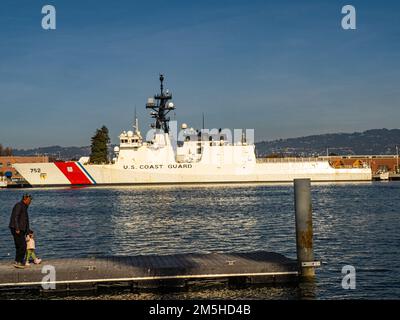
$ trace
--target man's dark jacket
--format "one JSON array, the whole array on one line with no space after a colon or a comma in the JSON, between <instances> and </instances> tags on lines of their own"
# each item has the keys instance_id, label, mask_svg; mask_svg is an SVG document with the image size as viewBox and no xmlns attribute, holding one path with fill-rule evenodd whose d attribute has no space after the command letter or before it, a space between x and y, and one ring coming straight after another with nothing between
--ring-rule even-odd
<instances>
[{"instance_id":1,"label":"man's dark jacket","mask_svg":"<svg viewBox=\"0 0 400 320\"><path fill-rule=\"evenodd\" d=\"M29 231L29 225L28 206L24 203L21 201L16 204L13 208L9 226L12 229L19 230L25 233Z\"/></svg>"}]
</instances>

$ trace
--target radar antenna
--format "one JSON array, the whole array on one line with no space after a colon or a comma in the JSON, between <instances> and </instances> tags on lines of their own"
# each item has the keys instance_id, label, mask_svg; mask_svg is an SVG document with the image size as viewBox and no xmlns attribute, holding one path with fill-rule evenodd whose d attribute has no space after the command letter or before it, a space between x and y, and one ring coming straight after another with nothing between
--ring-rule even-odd
<instances>
[{"instance_id":1,"label":"radar antenna","mask_svg":"<svg viewBox=\"0 0 400 320\"><path fill-rule=\"evenodd\" d=\"M152 109L151 117L155 119L155 123L151 126L156 129L163 129L165 133L169 133L169 125L170 117L167 117L167 115L170 111L176 109L173 103L168 101L172 99L172 95L167 89L165 93L163 84L164 77L161 73L159 79L160 81L160 94L154 95L154 98L148 98L146 105L146 109Z\"/></svg>"}]
</instances>

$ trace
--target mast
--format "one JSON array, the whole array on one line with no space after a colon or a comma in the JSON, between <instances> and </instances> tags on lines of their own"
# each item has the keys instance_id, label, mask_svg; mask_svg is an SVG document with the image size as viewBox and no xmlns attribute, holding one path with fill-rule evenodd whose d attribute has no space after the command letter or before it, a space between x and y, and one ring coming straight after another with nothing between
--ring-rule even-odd
<instances>
[{"instance_id":1,"label":"mast","mask_svg":"<svg viewBox=\"0 0 400 320\"><path fill-rule=\"evenodd\" d=\"M134 122L133 127L135 130L135 132L138 131L138 125L137 112L136 107L135 105L134 112Z\"/></svg>"},{"instance_id":2,"label":"mast","mask_svg":"<svg viewBox=\"0 0 400 320\"><path fill-rule=\"evenodd\" d=\"M146 105L146 109L152 109L151 117L155 119L155 123L151 126L156 129L163 129L164 133L169 133L169 125L170 117L166 117L170 111L176 109L173 103L168 101L172 99L172 95L167 89L165 93L163 84L164 77L161 73L159 78L160 82L160 94L154 95L154 98L148 98Z\"/></svg>"}]
</instances>

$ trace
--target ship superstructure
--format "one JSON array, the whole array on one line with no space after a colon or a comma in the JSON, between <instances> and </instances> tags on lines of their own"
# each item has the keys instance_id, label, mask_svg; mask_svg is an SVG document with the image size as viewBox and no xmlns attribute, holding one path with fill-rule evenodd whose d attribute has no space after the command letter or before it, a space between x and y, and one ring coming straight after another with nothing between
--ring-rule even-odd
<instances>
[{"instance_id":1,"label":"ship superstructure","mask_svg":"<svg viewBox=\"0 0 400 320\"><path fill-rule=\"evenodd\" d=\"M90 164L87 158L83 158L78 161L43 163L19 164L14 165L21 175L33 186L90 185L112 185L216 183L287 182L297 178L309 178L314 181L367 181L372 179L371 169L366 166L359 168L335 168L326 160L313 159L306 161L280 161L276 159L272 161L256 159L254 143L248 142L245 135L237 141L230 140L221 129L209 132L205 132L189 128L186 124L182 124L183 142L170 135L169 118L168 114L175 109L171 94L168 90L164 90L164 76L160 74L160 93L147 100L146 108L152 110L150 114L154 121L152 125L151 138L147 141L142 137L136 116L134 130L124 131L119 135L119 146L114 148L114 156L110 164Z\"/></svg>"}]
</instances>

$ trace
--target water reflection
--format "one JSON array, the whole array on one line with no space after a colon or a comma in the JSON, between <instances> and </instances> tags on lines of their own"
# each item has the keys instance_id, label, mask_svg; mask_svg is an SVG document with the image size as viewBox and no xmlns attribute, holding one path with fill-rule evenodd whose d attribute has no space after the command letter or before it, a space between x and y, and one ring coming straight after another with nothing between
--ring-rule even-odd
<instances>
[{"instance_id":1,"label":"water reflection","mask_svg":"<svg viewBox=\"0 0 400 320\"><path fill-rule=\"evenodd\" d=\"M249 185L213 185L199 186L94 188L72 189L67 188L30 190L34 197L30 211L32 227L36 232L38 253L46 259L60 257L84 257L92 255L119 255L197 253L268 250L296 258L294 226L293 191L291 184ZM312 290L299 288L306 292L314 292L316 298L349 297L399 298L400 294L399 274L400 270L400 260L398 252L400 220L400 182L391 182L386 184L374 183L344 184L317 183L312 186L315 256L323 262L322 268L317 271L317 281ZM0 259L10 259L14 252L13 243L7 227L12 207L25 191L21 190L0 190ZM357 272L357 290L347 292L341 288L341 268L347 264L355 265ZM272 292L279 297L279 291L255 291L266 297ZM289 290L288 297L298 296L298 292L294 293ZM246 291L237 294L246 295ZM309 294L300 294L305 298Z\"/></svg>"}]
</instances>

